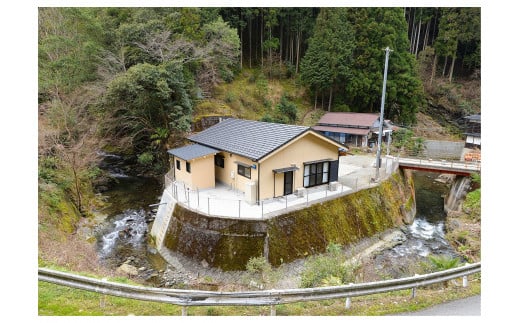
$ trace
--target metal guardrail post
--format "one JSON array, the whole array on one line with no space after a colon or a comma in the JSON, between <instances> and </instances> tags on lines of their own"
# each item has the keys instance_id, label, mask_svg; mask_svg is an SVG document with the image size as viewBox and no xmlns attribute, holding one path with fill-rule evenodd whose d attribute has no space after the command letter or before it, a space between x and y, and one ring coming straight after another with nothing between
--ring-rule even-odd
<instances>
[{"instance_id":1,"label":"metal guardrail post","mask_svg":"<svg viewBox=\"0 0 520 323\"><path fill-rule=\"evenodd\" d=\"M276 308L274 304L270 306L270 316L276 316Z\"/></svg>"},{"instance_id":2,"label":"metal guardrail post","mask_svg":"<svg viewBox=\"0 0 520 323\"><path fill-rule=\"evenodd\" d=\"M412 287L412 293L411 298L415 298L416 296L417 291L417 287ZM420 276L419 275L419 274L415 274L414 277Z\"/></svg>"},{"instance_id":3,"label":"metal guardrail post","mask_svg":"<svg viewBox=\"0 0 520 323\"><path fill-rule=\"evenodd\" d=\"M263 220L264 213L264 209L263 205L264 201L262 199L261 204L261 219Z\"/></svg>"},{"instance_id":4,"label":"metal guardrail post","mask_svg":"<svg viewBox=\"0 0 520 323\"><path fill-rule=\"evenodd\" d=\"M207 201L207 205L208 209L207 214L210 215L210 199L208 196Z\"/></svg>"},{"instance_id":5,"label":"metal guardrail post","mask_svg":"<svg viewBox=\"0 0 520 323\"><path fill-rule=\"evenodd\" d=\"M238 200L238 216L240 219L241 213L241 200Z\"/></svg>"},{"instance_id":6,"label":"metal guardrail post","mask_svg":"<svg viewBox=\"0 0 520 323\"><path fill-rule=\"evenodd\" d=\"M468 286L468 276L466 275L465 274L462 278L462 284L463 288L469 287ZM464 267L465 265L465 267L469 265L468 263L465 263Z\"/></svg>"},{"instance_id":7,"label":"metal guardrail post","mask_svg":"<svg viewBox=\"0 0 520 323\"><path fill-rule=\"evenodd\" d=\"M345 307L346 309L350 309L351 307L351 297L347 297L345 303ZM349 283L349 286L353 285L353 283Z\"/></svg>"},{"instance_id":8,"label":"metal guardrail post","mask_svg":"<svg viewBox=\"0 0 520 323\"><path fill-rule=\"evenodd\" d=\"M188 316L188 310L187 306L182 306L181 311L181 315L184 316Z\"/></svg>"}]
</instances>

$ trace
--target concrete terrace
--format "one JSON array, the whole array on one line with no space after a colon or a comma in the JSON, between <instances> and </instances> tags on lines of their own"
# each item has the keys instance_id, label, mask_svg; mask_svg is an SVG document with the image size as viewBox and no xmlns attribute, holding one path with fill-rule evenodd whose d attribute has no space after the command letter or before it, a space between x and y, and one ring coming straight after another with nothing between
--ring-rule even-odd
<instances>
[{"instance_id":1,"label":"concrete terrace","mask_svg":"<svg viewBox=\"0 0 520 323\"><path fill-rule=\"evenodd\" d=\"M252 205L244 201L244 193L222 184L218 184L214 189L192 190L186 189L184 184L179 182L172 183L167 178L165 192L184 207L203 214L215 217L248 219L253 220L268 219L290 211L306 207L310 205L351 193L359 190L378 185L371 180L376 175L375 162L375 155L350 155L340 157L338 182L335 188L325 185L305 189L304 193L299 196L295 194L264 200ZM382 179L387 177L397 165L394 165L392 157L383 157L379 174Z\"/></svg>"}]
</instances>

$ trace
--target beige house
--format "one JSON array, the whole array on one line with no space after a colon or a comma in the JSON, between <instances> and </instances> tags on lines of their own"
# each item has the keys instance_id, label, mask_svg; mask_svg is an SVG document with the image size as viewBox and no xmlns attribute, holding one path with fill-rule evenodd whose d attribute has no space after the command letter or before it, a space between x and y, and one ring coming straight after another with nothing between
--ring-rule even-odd
<instances>
[{"instance_id":1,"label":"beige house","mask_svg":"<svg viewBox=\"0 0 520 323\"><path fill-rule=\"evenodd\" d=\"M202 189L213 188L218 182L245 193L246 201L254 203L260 200L292 194L299 189L323 185L338 180L338 149L345 146L308 127L235 119L227 119L189 138L193 144L168 151L171 156L172 166L175 180L183 183L191 189Z\"/></svg>"}]
</instances>

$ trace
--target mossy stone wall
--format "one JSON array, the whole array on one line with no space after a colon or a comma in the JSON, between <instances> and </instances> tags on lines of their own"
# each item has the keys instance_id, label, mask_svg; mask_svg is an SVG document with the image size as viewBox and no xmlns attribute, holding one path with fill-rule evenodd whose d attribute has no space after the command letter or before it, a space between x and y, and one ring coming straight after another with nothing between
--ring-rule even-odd
<instances>
[{"instance_id":1,"label":"mossy stone wall","mask_svg":"<svg viewBox=\"0 0 520 323\"><path fill-rule=\"evenodd\" d=\"M243 270L249 258L261 256L263 252L267 224L263 221L255 221L209 217L187 209L178 204L176 204L164 241L165 247L199 261L205 260L211 267L218 267L224 270Z\"/></svg>"},{"instance_id":2,"label":"mossy stone wall","mask_svg":"<svg viewBox=\"0 0 520 323\"><path fill-rule=\"evenodd\" d=\"M344 245L350 244L390 228L409 223L415 214L415 199L411 174L404 172L397 172L378 186L351 194L317 203L303 209L294 211L268 220L246 220L209 217L189 210L177 204L173 213L164 243L166 247L199 261L205 260L210 266L218 267L224 270L243 270L250 258L263 255L275 266L300 258L325 251L328 244L332 242Z\"/></svg>"},{"instance_id":3,"label":"mossy stone wall","mask_svg":"<svg viewBox=\"0 0 520 323\"><path fill-rule=\"evenodd\" d=\"M336 199L313 205L305 209L285 214L268 221L268 229L269 249L268 258L270 263L276 266L308 255L324 252L329 243L333 242L343 245L348 245L387 229L399 226L408 222L412 212L415 208L415 201L412 186L408 185L411 174L397 173L376 187L340 197ZM412 201L413 207L408 205Z\"/></svg>"}]
</instances>

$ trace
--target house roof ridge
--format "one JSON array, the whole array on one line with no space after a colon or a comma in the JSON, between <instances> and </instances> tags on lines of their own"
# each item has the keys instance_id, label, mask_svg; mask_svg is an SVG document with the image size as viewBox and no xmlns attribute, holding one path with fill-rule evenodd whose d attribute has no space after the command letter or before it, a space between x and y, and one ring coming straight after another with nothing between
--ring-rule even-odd
<instances>
[{"instance_id":1,"label":"house roof ridge","mask_svg":"<svg viewBox=\"0 0 520 323\"><path fill-rule=\"evenodd\" d=\"M292 125L273 123L261 121L233 118L229 118L215 125L189 137L189 140L206 146L236 154L255 160L260 159L311 128L306 126Z\"/></svg>"}]
</instances>

